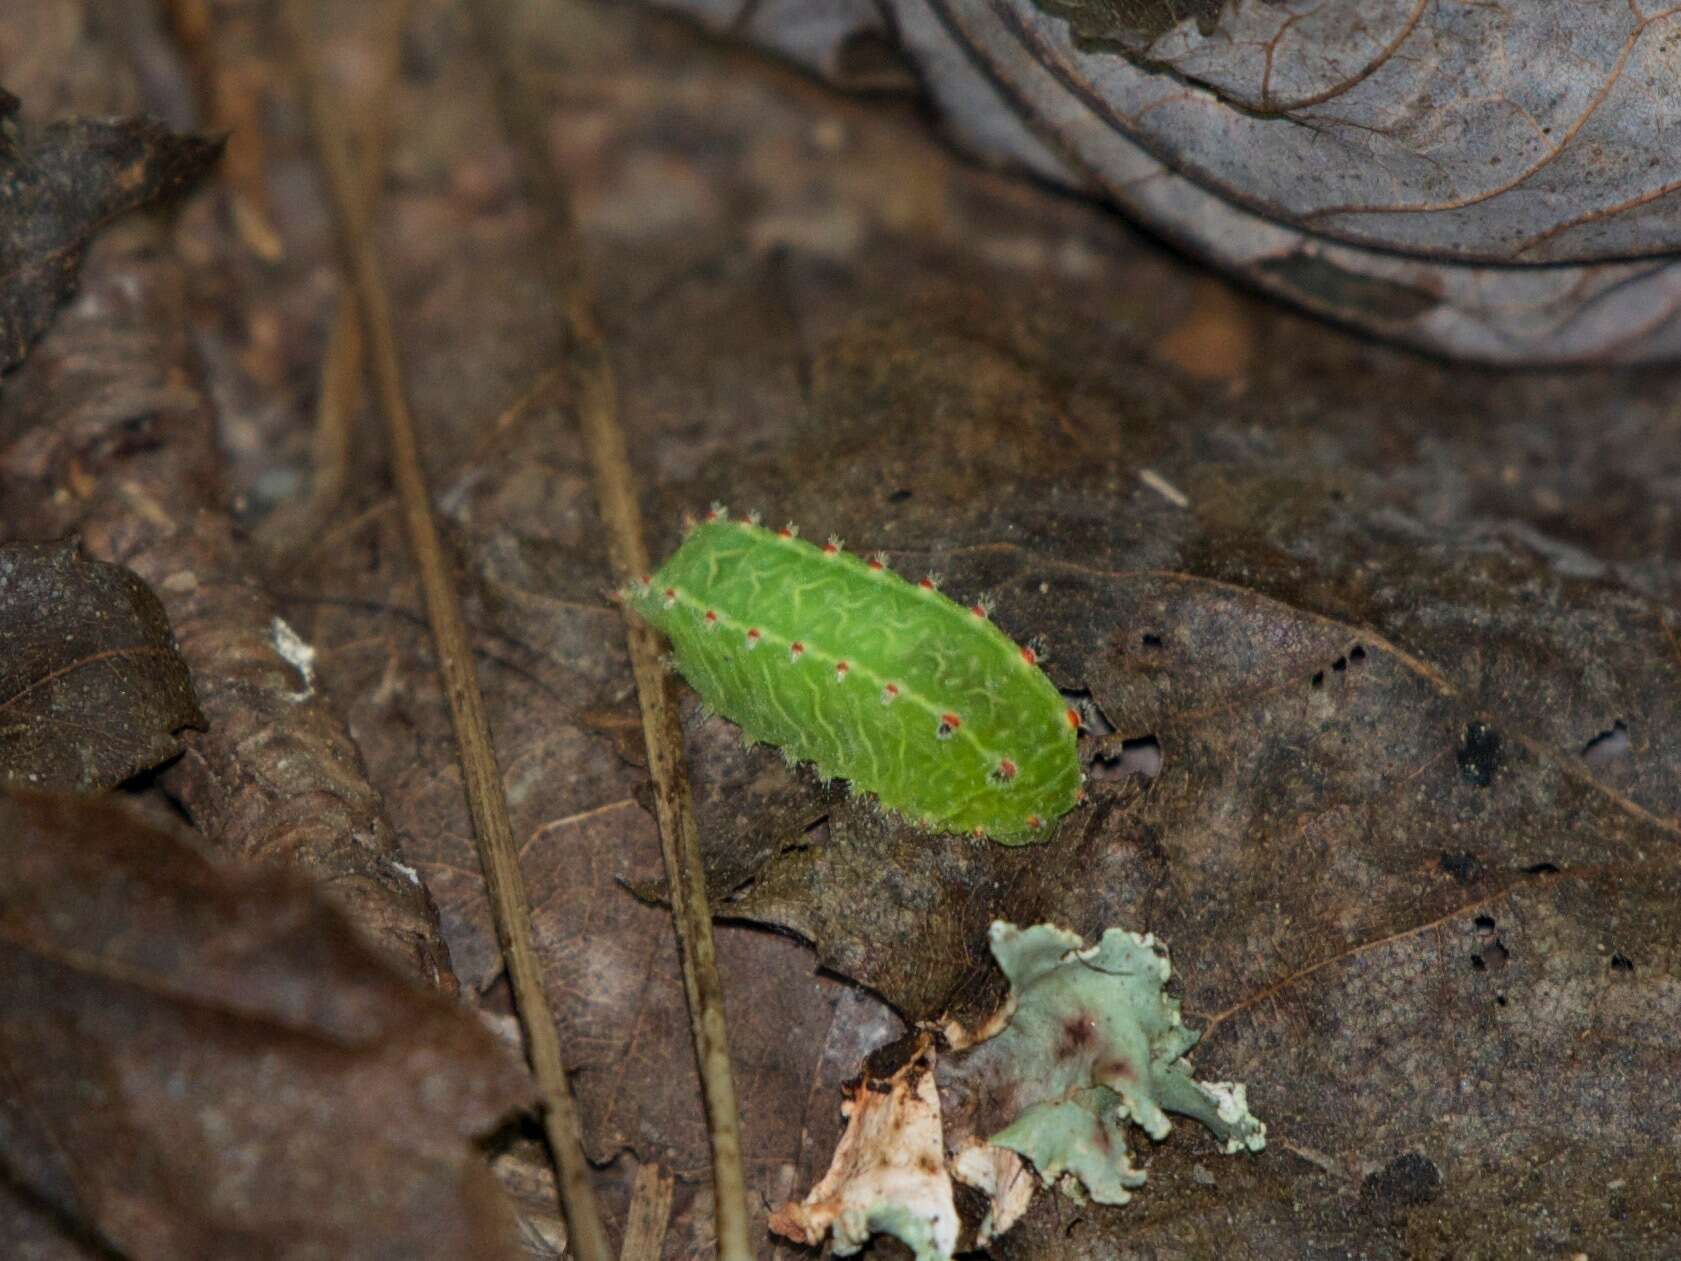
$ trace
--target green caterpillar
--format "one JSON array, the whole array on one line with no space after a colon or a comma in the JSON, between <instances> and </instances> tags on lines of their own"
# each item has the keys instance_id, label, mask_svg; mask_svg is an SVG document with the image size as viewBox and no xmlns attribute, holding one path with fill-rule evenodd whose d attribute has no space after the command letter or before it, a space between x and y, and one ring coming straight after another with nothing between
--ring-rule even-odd
<instances>
[{"instance_id":1,"label":"green caterpillar","mask_svg":"<svg viewBox=\"0 0 1681 1261\"><path fill-rule=\"evenodd\" d=\"M1081 721L1040 668L1033 649L1016 645L991 622L984 604L962 607L939 594L933 575L911 584L888 570L883 554L866 559L845 552L833 537L822 548L800 540L794 528L762 529L756 516L734 522L716 505L659 571L621 593L636 611L671 640L678 669L713 709L740 725L749 738L779 746L793 759L811 761L822 776L843 778L919 824L946 831L985 834L1008 844L1033 840L1084 796L1076 743Z\"/></svg>"}]
</instances>

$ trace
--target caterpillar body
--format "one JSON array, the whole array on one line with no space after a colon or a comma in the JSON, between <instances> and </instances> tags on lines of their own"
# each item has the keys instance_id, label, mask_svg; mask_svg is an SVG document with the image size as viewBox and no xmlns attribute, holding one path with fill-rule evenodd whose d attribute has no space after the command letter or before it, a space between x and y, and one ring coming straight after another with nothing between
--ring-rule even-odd
<instances>
[{"instance_id":1,"label":"caterpillar body","mask_svg":"<svg viewBox=\"0 0 1681 1261\"><path fill-rule=\"evenodd\" d=\"M1081 722L1026 648L1015 644L993 624L984 605L960 606L939 593L936 577L910 583L889 570L882 555L866 558L845 552L835 538L820 547L799 539L794 529L766 530L755 519L733 521L717 506L658 571L620 594L673 644L676 667L714 710L741 726L749 738L774 745L911 819L942 831L985 833L1006 844L1036 840L1084 794L1076 744Z\"/></svg>"}]
</instances>

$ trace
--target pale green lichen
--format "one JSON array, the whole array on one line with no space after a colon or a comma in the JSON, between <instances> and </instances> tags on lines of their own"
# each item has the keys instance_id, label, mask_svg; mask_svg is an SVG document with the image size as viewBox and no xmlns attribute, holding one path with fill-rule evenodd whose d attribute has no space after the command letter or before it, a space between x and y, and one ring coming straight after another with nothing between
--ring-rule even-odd
<instances>
[{"instance_id":1,"label":"pale green lichen","mask_svg":"<svg viewBox=\"0 0 1681 1261\"><path fill-rule=\"evenodd\" d=\"M1077 1200L1082 1190L1098 1203L1123 1204L1130 1198L1128 1189L1143 1185L1147 1175L1130 1165L1125 1137L1125 1109L1117 1093L1101 1086L1073 1093L1068 1099L1041 1104L1026 1110L1015 1121L991 1138L991 1144L1009 1149L1029 1159L1047 1184L1060 1184Z\"/></svg>"},{"instance_id":2,"label":"pale green lichen","mask_svg":"<svg viewBox=\"0 0 1681 1261\"><path fill-rule=\"evenodd\" d=\"M1185 1056L1200 1036L1182 1024L1178 1000L1164 993L1172 969L1166 951L1149 936L1112 928L1091 948L1076 934L1047 923L1024 930L1000 921L992 926L992 952L1011 983L1008 1024L996 1035L973 1049L953 1071L987 1093L1008 1098L1015 1116L987 1140L1023 1155L1047 1182L1077 1185L1099 1203L1124 1204L1145 1176L1131 1165L1123 1124L1129 1118L1158 1141L1171 1130L1167 1112L1190 1116L1212 1130L1228 1153L1265 1147L1265 1126L1250 1114L1241 1084L1196 1082Z\"/></svg>"},{"instance_id":3,"label":"pale green lichen","mask_svg":"<svg viewBox=\"0 0 1681 1261\"><path fill-rule=\"evenodd\" d=\"M873 1206L864 1217L862 1223L849 1231L846 1227L853 1224L843 1220L834 1231L836 1256L854 1255L861 1250L871 1234L886 1234L897 1238L910 1249L916 1261L946 1261L951 1256L954 1245L943 1238L942 1222L927 1212L910 1205L881 1202Z\"/></svg>"},{"instance_id":4,"label":"pale green lichen","mask_svg":"<svg viewBox=\"0 0 1681 1261\"><path fill-rule=\"evenodd\" d=\"M831 1234L836 1255L855 1253L873 1232L893 1234L910 1246L919 1261L947 1261L958 1240L950 1177L983 1190L991 1205L975 1241L981 1246L1005 1231L1026 1211L1037 1177L1076 1198L1123 1205L1146 1178L1131 1162L1125 1126L1131 1120L1157 1141L1171 1131L1168 1112L1193 1117L1213 1132L1227 1153L1264 1148L1266 1127L1250 1114L1242 1084L1197 1081L1185 1056L1200 1036L1183 1025L1178 1000L1164 992L1172 971L1165 949L1150 937L1112 928L1090 948L1078 935L1047 923L1023 930L999 921L991 929L992 951L1010 983L1010 997L999 1014L971 1038L955 1025L946 1030L958 1050L938 1061L927 1034L910 1062L888 1079L860 1081L844 1106L850 1122L827 1175L803 1202L785 1205L772 1219L773 1231L813 1245Z\"/></svg>"}]
</instances>

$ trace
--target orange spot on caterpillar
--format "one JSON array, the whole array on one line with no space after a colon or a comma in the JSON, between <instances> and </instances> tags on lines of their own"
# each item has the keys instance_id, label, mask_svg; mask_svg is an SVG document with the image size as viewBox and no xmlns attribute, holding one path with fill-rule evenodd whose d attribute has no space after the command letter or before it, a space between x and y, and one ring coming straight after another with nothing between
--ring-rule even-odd
<instances>
[{"instance_id":1,"label":"orange spot on caterpillar","mask_svg":"<svg viewBox=\"0 0 1681 1261\"><path fill-rule=\"evenodd\" d=\"M869 569L873 572L881 572L884 568L887 561L886 553L878 551L871 556L867 563Z\"/></svg>"},{"instance_id":2,"label":"orange spot on caterpillar","mask_svg":"<svg viewBox=\"0 0 1681 1261\"><path fill-rule=\"evenodd\" d=\"M757 627L747 629L746 636L746 645L748 649L755 648L762 638L761 632Z\"/></svg>"},{"instance_id":3,"label":"orange spot on caterpillar","mask_svg":"<svg viewBox=\"0 0 1681 1261\"><path fill-rule=\"evenodd\" d=\"M882 704L890 704L899 696L899 689L896 684L888 683L882 688Z\"/></svg>"},{"instance_id":4,"label":"orange spot on caterpillar","mask_svg":"<svg viewBox=\"0 0 1681 1261\"><path fill-rule=\"evenodd\" d=\"M1016 765L1011 759L1002 759L997 766L996 773L999 780L1008 781L1013 780L1019 771Z\"/></svg>"},{"instance_id":5,"label":"orange spot on caterpillar","mask_svg":"<svg viewBox=\"0 0 1681 1261\"><path fill-rule=\"evenodd\" d=\"M715 502L710 506L705 519L709 522L716 522L728 519L728 511L726 506L719 502Z\"/></svg>"},{"instance_id":6,"label":"orange spot on caterpillar","mask_svg":"<svg viewBox=\"0 0 1681 1261\"><path fill-rule=\"evenodd\" d=\"M1065 711L1065 715L1070 725L1076 732L1080 730L1082 726L1082 721L1079 713L1075 708L1070 708Z\"/></svg>"},{"instance_id":7,"label":"orange spot on caterpillar","mask_svg":"<svg viewBox=\"0 0 1681 1261\"><path fill-rule=\"evenodd\" d=\"M933 575L925 577L919 581L918 586L925 591L934 591L938 587Z\"/></svg>"},{"instance_id":8,"label":"orange spot on caterpillar","mask_svg":"<svg viewBox=\"0 0 1681 1261\"><path fill-rule=\"evenodd\" d=\"M801 655L805 652L805 647L801 641L795 641L790 644L789 651L791 660L797 661Z\"/></svg>"},{"instance_id":9,"label":"orange spot on caterpillar","mask_svg":"<svg viewBox=\"0 0 1681 1261\"><path fill-rule=\"evenodd\" d=\"M666 587L663 593L666 606L668 608L674 607L677 601L677 593L675 589L671 587Z\"/></svg>"},{"instance_id":10,"label":"orange spot on caterpillar","mask_svg":"<svg viewBox=\"0 0 1681 1261\"><path fill-rule=\"evenodd\" d=\"M841 660L836 663L835 669L836 679L837 682L843 681L847 675L850 669L849 663L845 660Z\"/></svg>"},{"instance_id":11,"label":"orange spot on caterpillar","mask_svg":"<svg viewBox=\"0 0 1681 1261\"><path fill-rule=\"evenodd\" d=\"M706 625L709 629L715 627L718 621L718 616L715 611L709 609L704 613L703 620Z\"/></svg>"},{"instance_id":12,"label":"orange spot on caterpillar","mask_svg":"<svg viewBox=\"0 0 1681 1261\"><path fill-rule=\"evenodd\" d=\"M947 726L954 731L961 726L961 720L959 716L953 713L948 712L941 715L941 724Z\"/></svg>"},{"instance_id":13,"label":"orange spot on caterpillar","mask_svg":"<svg viewBox=\"0 0 1681 1261\"><path fill-rule=\"evenodd\" d=\"M980 604L971 605L969 610L972 615L983 620L988 617L987 610Z\"/></svg>"},{"instance_id":14,"label":"orange spot on caterpillar","mask_svg":"<svg viewBox=\"0 0 1681 1261\"><path fill-rule=\"evenodd\" d=\"M837 555L840 550L839 543L832 538L824 544L822 550L825 555L832 556Z\"/></svg>"},{"instance_id":15,"label":"orange spot on caterpillar","mask_svg":"<svg viewBox=\"0 0 1681 1261\"><path fill-rule=\"evenodd\" d=\"M1027 820L1027 824L1029 828L1036 831L1043 827L1041 817L1035 814L1029 816Z\"/></svg>"},{"instance_id":16,"label":"orange spot on caterpillar","mask_svg":"<svg viewBox=\"0 0 1681 1261\"><path fill-rule=\"evenodd\" d=\"M978 839L984 837L985 833L983 828L977 826L972 829L972 835Z\"/></svg>"},{"instance_id":17,"label":"orange spot on caterpillar","mask_svg":"<svg viewBox=\"0 0 1681 1261\"><path fill-rule=\"evenodd\" d=\"M784 539L792 539L798 535L798 526L790 521L777 531L778 537Z\"/></svg>"},{"instance_id":18,"label":"orange spot on caterpillar","mask_svg":"<svg viewBox=\"0 0 1681 1261\"><path fill-rule=\"evenodd\" d=\"M1036 665L1038 660L1037 654L1031 647L1023 646L1020 651L1021 659L1031 666Z\"/></svg>"}]
</instances>

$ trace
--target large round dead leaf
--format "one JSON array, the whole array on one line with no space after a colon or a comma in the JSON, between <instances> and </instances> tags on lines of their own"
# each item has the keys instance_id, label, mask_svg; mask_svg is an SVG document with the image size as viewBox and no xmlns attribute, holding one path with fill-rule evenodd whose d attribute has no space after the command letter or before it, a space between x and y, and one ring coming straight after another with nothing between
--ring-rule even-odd
<instances>
[{"instance_id":1,"label":"large round dead leaf","mask_svg":"<svg viewBox=\"0 0 1681 1261\"><path fill-rule=\"evenodd\" d=\"M0 784L79 791L106 789L173 756L181 749L175 734L184 727L203 725L186 667L179 655L165 613L146 584L124 567L87 560L74 543L0 545L0 721Z\"/></svg>"},{"instance_id":2,"label":"large round dead leaf","mask_svg":"<svg viewBox=\"0 0 1681 1261\"><path fill-rule=\"evenodd\" d=\"M5 1178L74 1236L101 1239L134 1258L229 1257L512 1257L511 1216L473 1144L526 1098L529 1090L506 1049L453 1003L405 979L308 887L290 875L215 867L183 841L138 822L113 804L25 795L0 799L0 1124L8 1136L0 1151Z\"/></svg>"},{"instance_id":3,"label":"large round dead leaf","mask_svg":"<svg viewBox=\"0 0 1681 1261\"><path fill-rule=\"evenodd\" d=\"M1003 1255L1108 1257L1151 1248L1197 1257L1234 1216L1266 1255L1302 1255L1302 1240L1449 1240L1475 1227L1490 1256L1537 1255L1569 1236L1541 1206L1555 1202L1633 1255L1652 1240L1659 1204L1645 1191L1678 1173L1672 1151L1646 1136L1679 1122L1659 1028L1673 1023L1681 900L1673 856L1681 833L1681 690L1673 613L1631 577L1516 524L1470 521L1444 530L1405 510L1347 414L1316 414L1298 450L1337 447L1334 473L1271 455L1287 431L1160 405L1161 387L1142 369L1061 406L1060 369L1078 334L1040 346L1021 333L999 348L999 313L982 334L963 335L980 317L851 329L825 346L812 410L823 420L762 467L723 462L686 499L731 492L865 549L883 545L900 572L941 571L951 592L993 599L1000 626L1049 639L1052 677L1089 695L1113 732L1085 741L1092 799L1045 846L1022 850L906 833L837 814L826 837L790 838L727 908L810 936L826 964L877 989L914 1017L975 1008L988 971L972 926L990 916L1051 919L1088 937L1114 925L1154 933L1172 947L1201 1076L1245 1081L1275 1140L1258 1160L1214 1165L1195 1134L1149 1150L1152 1188L1124 1210L1084 1210L1050 1197ZM1159 745L1161 770L1146 783L1120 773L1128 740ZM1369 1203L1377 1226L1344 1225L1344 1203ZM940 416L938 433L896 422L901 416ZM713 837L729 865L739 861L729 834Z\"/></svg>"},{"instance_id":4,"label":"large round dead leaf","mask_svg":"<svg viewBox=\"0 0 1681 1261\"><path fill-rule=\"evenodd\" d=\"M816 23L801 4L719 4L704 0L658 0L800 61L841 83L875 88L875 76L853 74L858 49L893 45L908 60L958 140L986 157L1110 200L1145 223L1259 287L1375 332L1452 354L1503 362L1633 361L1681 354L1681 325L1668 318L1681 304L1681 214L1671 101L1681 98L1681 75L1671 51L1681 16L1620 3L1436 6L1416 0L1185 4L1154 0L915 0L840 5Z\"/></svg>"}]
</instances>

